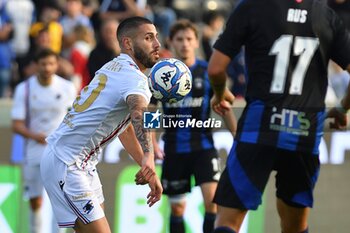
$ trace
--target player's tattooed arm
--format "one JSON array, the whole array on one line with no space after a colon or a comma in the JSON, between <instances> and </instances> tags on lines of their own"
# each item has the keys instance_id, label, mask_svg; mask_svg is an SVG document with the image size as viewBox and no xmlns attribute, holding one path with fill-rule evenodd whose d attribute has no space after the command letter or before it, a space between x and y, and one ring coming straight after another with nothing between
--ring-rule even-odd
<instances>
[{"instance_id":1,"label":"player's tattooed arm","mask_svg":"<svg viewBox=\"0 0 350 233\"><path fill-rule=\"evenodd\" d=\"M132 125L134 128L135 135L139 142L144 153L142 161L142 167L136 175L135 180L136 184L143 184L148 183L155 173L154 156L152 141L151 136L149 129L143 127L143 112L147 107L147 103L144 97L140 95L132 94L127 97L127 102L130 112Z\"/></svg>"},{"instance_id":2,"label":"player's tattooed arm","mask_svg":"<svg viewBox=\"0 0 350 233\"><path fill-rule=\"evenodd\" d=\"M139 95L133 94L128 96L127 101L128 106L129 106L132 124L133 125L136 136L141 145L143 151L146 153L148 152L153 153L153 147L150 133L149 129L143 127L143 113L144 111L147 107L147 103L144 97Z\"/></svg>"}]
</instances>

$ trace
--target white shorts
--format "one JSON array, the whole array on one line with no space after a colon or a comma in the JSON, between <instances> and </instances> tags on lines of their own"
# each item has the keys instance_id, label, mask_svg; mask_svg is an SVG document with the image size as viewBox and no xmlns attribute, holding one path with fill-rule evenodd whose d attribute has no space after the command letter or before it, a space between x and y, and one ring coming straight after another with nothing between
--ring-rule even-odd
<instances>
[{"instance_id":1,"label":"white shorts","mask_svg":"<svg viewBox=\"0 0 350 233\"><path fill-rule=\"evenodd\" d=\"M105 215L101 205L104 201L102 187L96 168L93 168L88 171L78 169L75 164L69 167L55 156L49 147L47 147L43 156L40 167L42 180L51 202L52 208L59 226L62 228L69 228L74 227L76 219L78 218L85 224L103 218Z\"/></svg>"},{"instance_id":2,"label":"white shorts","mask_svg":"<svg viewBox=\"0 0 350 233\"><path fill-rule=\"evenodd\" d=\"M23 176L24 194L25 198L31 199L37 197L39 197L43 195L43 186L42 181L40 177L40 166L39 164L35 165L24 164L23 167Z\"/></svg>"}]
</instances>

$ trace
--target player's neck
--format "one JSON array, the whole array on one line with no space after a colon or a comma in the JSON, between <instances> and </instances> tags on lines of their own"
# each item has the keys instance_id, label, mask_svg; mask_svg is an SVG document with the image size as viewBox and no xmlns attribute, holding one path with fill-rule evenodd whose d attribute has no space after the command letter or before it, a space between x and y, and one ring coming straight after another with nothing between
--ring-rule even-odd
<instances>
[{"instance_id":1,"label":"player's neck","mask_svg":"<svg viewBox=\"0 0 350 233\"><path fill-rule=\"evenodd\" d=\"M182 61L189 67L193 66L195 64L196 60L196 58L194 57L190 57L184 58L178 57L176 58Z\"/></svg>"},{"instance_id":2,"label":"player's neck","mask_svg":"<svg viewBox=\"0 0 350 233\"><path fill-rule=\"evenodd\" d=\"M47 86L51 84L53 79L53 78L52 74L50 77L45 77L38 74L37 77L37 79L40 85L45 86Z\"/></svg>"}]
</instances>

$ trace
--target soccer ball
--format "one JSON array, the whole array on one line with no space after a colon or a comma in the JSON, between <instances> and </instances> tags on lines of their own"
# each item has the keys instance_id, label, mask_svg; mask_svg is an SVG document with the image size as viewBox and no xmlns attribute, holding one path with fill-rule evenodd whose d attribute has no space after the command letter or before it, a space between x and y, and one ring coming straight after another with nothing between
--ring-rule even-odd
<instances>
[{"instance_id":1,"label":"soccer ball","mask_svg":"<svg viewBox=\"0 0 350 233\"><path fill-rule=\"evenodd\" d=\"M168 58L157 62L152 68L148 76L148 81L153 97L163 102L167 102L172 103L179 101L185 97L190 91L192 87L192 76L190 71L188 67L181 61L177 59L173 58Z\"/></svg>"}]
</instances>

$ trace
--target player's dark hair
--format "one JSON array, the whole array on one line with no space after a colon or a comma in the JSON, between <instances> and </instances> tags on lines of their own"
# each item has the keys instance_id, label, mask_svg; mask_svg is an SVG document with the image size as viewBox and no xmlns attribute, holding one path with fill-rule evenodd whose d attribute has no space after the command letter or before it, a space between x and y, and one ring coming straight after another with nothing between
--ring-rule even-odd
<instances>
[{"instance_id":1,"label":"player's dark hair","mask_svg":"<svg viewBox=\"0 0 350 233\"><path fill-rule=\"evenodd\" d=\"M119 25L117 31L117 38L119 43L122 44L122 37L125 36L130 36L131 31L132 32L140 26L146 24L153 24L151 21L146 18L140 17L131 17L122 21Z\"/></svg>"},{"instance_id":2,"label":"player's dark hair","mask_svg":"<svg viewBox=\"0 0 350 233\"><path fill-rule=\"evenodd\" d=\"M169 37L171 41L172 40L176 33L181 30L192 29L195 34L195 35L198 40L198 30L194 23L187 19L180 19L174 23L170 29Z\"/></svg>"},{"instance_id":3,"label":"player's dark hair","mask_svg":"<svg viewBox=\"0 0 350 233\"><path fill-rule=\"evenodd\" d=\"M34 58L34 61L37 62L41 59L46 58L50 56L52 56L56 57L57 60L58 58L58 57L57 53L52 50L48 48L44 48L44 49L39 50L36 54Z\"/></svg>"}]
</instances>

